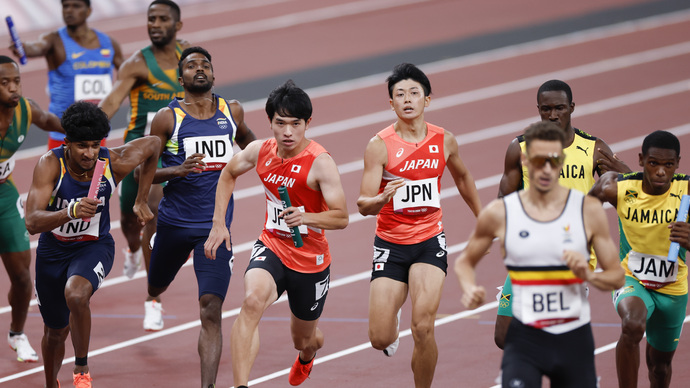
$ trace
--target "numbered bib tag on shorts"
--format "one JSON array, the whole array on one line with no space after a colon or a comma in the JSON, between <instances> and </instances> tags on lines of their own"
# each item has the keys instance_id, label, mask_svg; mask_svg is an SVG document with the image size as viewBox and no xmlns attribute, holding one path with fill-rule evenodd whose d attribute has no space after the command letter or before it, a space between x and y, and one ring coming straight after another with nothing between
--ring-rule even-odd
<instances>
[{"instance_id":1,"label":"numbered bib tag on shorts","mask_svg":"<svg viewBox=\"0 0 690 388\"><path fill-rule=\"evenodd\" d=\"M677 280L678 270L678 263L668 262L666 256L653 255L630 251L628 255L628 268L632 273L646 288L653 289L657 289L663 287L668 284L673 283Z\"/></svg>"},{"instance_id":2,"label":"numbered bib tag on shorts","mask_svg":"<svg viewBox=\"0 0 690 388\"><path fill-rule=\"evenodd\" d=\"M0 184L4 183L15 168L15 159L14 155L7 160L3 162L0 162Z\"/></svg>"},{"instance_id":3,"label":"numbered bib tag on shorts","mask_svg":"<svg viewBox=\"0 0 690 388\"><path fill-rule=\"evenodd\" d=\"M144 131L144 136L147 136L151 134L151 125L154 118L157 112L148 112L147 115L147 119Z\"/></svg>"},{"instance_id":4,"label":"numbered bib tag on shorts","mask_svg":"<svg viewBox=\"0 0 690 388\"><path fill-rule=\"evenodd\" d=\"M283 211L282 204L277 203L267 200L267 212L266 229L276 236L283 238L291 238L290 230L282 219L277 216ZM298 228L301 235L308 235L308 230L306 225L300 225ZM304 211L304 206L299 206L300 211Z\"/></svg>"},{"instance_id":5,"label":"numbered bib tag on shorts","mask_svg":"<svg viewBox=\"0 0 690 388\"><path fill-rule=\"evenodd\" d=\"M110 92L112 88L112 80L110 74L79 74L75 76L75 83L74 87L75 93L75 101L84 100L88 101L93 100L99 101L105 98Z\"/></svg>"},{"instance_id":6,"label":"numbered bib tag on shorts","mask_svg":"<svg viewBox=\"0 0 690 388\"><path fill-rule=\"evenodd\" d=\"M228 135L218 135L214 136L201 136L184 138L184 149L187 156L197 153L205 154L203 161L207 164L206 171L222 170L229 161L233 155L233 150L232 143Z\"/></svg>"},{"instance_id":7,"label":"numbered bib tag on shorts","mask_svg":"<svg viewBox=\"0 0 690 388\"><path fill-rule=\"evenodd\" d=\"M438 189L438 177L434 177L426 179L411 181L406 181L403 187L398 188L393 198L393 207L395 212L401 212L408 215L422 215L430 213L440 208L440 195Z\"/></svg>"},{"instance_id":8,"label":"numbered bib tag on shorts","mask_svg":"<svg viewBox=\"0 0 690 388\"><path fill-rule=\"evenodd\" d=\"M582 284L561 285L535 285L517 286L513 283L513 288L514 294L520 293L520 306L512 305L520 310L519 317L524 324L538 328L542 328L572 321L580 318L582 307Z\"/></svg>"},{"instance_id":9,"label":"numbered bib tag on shorts","mask_svg":"<svg viewBox=\"0 0 690 388\"><path fill-rule=\"evenodd\" d=\"M73 219L59 227L52 230L53 234L58 240L68 242L84 241L97 240L99 236L100 223L101 213L99 212L89 221L85 221L82 219Z\"/></svg>"}]
</instances>

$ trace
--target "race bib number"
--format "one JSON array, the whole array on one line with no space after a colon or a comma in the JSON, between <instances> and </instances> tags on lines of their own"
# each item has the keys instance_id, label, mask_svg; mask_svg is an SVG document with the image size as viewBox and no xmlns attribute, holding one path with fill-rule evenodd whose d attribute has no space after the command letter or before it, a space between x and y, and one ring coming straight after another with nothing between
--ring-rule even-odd
<instances>
[{"instance_id":1,"label":"race bib number","mask_svg":"<svg viewBox=\"0 0 690 388\"><path fill-rule=\"evenodd\" d=\"M524 324L538 328L542 328L572 321L580 318L582 307L582 288L581 284L573 284L565 286L559 285L519 286L513 284L513 288L514 294L520 293L520 299L513 299L513 309L519 309L520 314L516 316L521 319ZM520 300L519 307L515 303L516 300Z\"/></svg>"},{"instance_id":2,"label":"race bib number","mask_svg":"<svg viewBox=\"0 0 690 388\"><path fill-rule=\"evenodd\" d=\"M0 184L5 183L15 167L15 160L14 155L7 160L3 162L0 162Z\"/></svg>"},{"instance_id":3,"label":"race bib number","mask_svg":"<svg viewBox=\"0 0 690 388\"><path fill-rule=\"evenodd\" d=\"M215 136L201 136L184 138L184 147L187 157L194 153L199 153L207 155L203 160L207 166L206 171L222 170L229 161L233 155L233 150L232 143L228 135L219 135Z\"/></svg>"},{"instance_id":4,"label":"race bib number","mask_svg":"<svg viewBox=\"0 0 690 388\"><path fill-rule=\"evenodd\" d=\"M98 240L100 223L101 213L97 213L90 221L85 221L82 219L75 219L68 222L57 228L53 229L52 233L58 240L68 242L83 241Z\"/></svg>"},{"instance_id":5,"label":"race bib number","mask_svg":"<svg viewBox=\"0 0 690 388\"><path fill-rule=\"evenodd\" d=\"M678 263L669 262L665 256L650 255L632 251L628 255L628 268L637 279L648 289L657 289L676 281L678 273Z\"/></svg>"},{"instance_id":6,"label":"race bib number","mask_svg":"<svg viewBox=\"0 0 690 388\"><path fill-rule=\"evenodd\" d=\"M283 211L282 203L280 204L267 200L267 214L266 229L278 237L283 238L291 238L290 230L282 219L277 216ZM308 235L308 230L305 225L300 225L298 228L301 235ZM299 206L300 211L304 211L304 206Z\"/></svg>"},{"instance_id":7,"label":"race bib number","mask_svg":"<svg viewBox=\"0 0 690 388\"><path fill-rule=\"evenodd\" d=\"M75 76L75 83L74 87L75 93L75 101L84 100L88 101L93 100L99 101L105 98L110 92L112 88L112 80L110 74L79 74Z\"/></svg>"},{"instance_id":8,"label":"race bib number","mask_svg":"<svg viewBox=\"0 0 690 388\"><path fill-rule=\"evenodd\" d=\"M438 178L434 177L426 179L411 181L406 181L404 186L399 188L396 192L393 198L393 207L395 212L400 212L407 215L422 215L430 213L440 208L440 195L438 189Z\"/></svg>"},{"instance_id":9,"label":"race bib number","mask_svg":"<svg viewBox=\"0 0 690 388\"><path fill-rule=\"evenodd\" d=\"M157 112L148 112L147 115L147 119L146 124L144 130L144 136L147 136L151 134L151 125L154 118Z\"/></svg>"}]
</instances>

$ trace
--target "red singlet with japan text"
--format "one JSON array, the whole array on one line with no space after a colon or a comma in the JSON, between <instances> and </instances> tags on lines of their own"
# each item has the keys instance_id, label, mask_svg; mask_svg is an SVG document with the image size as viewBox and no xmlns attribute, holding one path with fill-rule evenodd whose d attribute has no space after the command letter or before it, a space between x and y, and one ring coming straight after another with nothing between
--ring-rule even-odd
<instances>
[{"instance_id":1,"label":"red singlet with japan text","mask_svg":"<svg viewBox=\"0 0 690 388\"><path fill-rule=\"evenodd\" d=\"M299 229L304 245L300 248L296 248L293 243L290 232L284 221L277 216L283 209L278 189L279 186L286 186L293 207L299 207L303 212L317 213L329 210L320 191L313 190L307 184L307 178L312 165L316 157L327 152L322 146L312 140L306 148L297 155L289 159L283 159L277 156L277 144L275 139L268 139L262 145L258 157L256 170L263 184L266 196L266 214L264 228L259 239L270 249L279 256L284 265L291 269L303 273L313 273L320 272L327 268L331 261L328 243L323 230L302 225Z\"/></svg>"},{"instance_id":2,"label":"red singlet with japan text","mask_svg":"<svg viewBox=\"0 0 690 388\"><path fill-rule=\"evenodd\" d=\"M377 216L376 235L389 242L408 245L424 241L443 231L442 216L440 205L440 182L446 164L444 152L444 129L426 122L428 134L422 142L412 143L402 140L396 133L393 124L377 134L385 143L387 150L387 163L383 172L379 193L381 193L389 181L404 178L406 185L398 189L393 199L383 207Z\"/></svg>"}]
</instances>

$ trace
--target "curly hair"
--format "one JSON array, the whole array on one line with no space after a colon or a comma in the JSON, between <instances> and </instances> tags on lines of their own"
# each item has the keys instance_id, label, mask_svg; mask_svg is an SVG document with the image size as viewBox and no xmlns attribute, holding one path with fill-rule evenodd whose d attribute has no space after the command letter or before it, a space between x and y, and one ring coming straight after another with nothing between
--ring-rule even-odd
<instances>
[{"instance_id":1,"label":"curly hair","mask_svg":"<svg viewBox=\"0 0 690 388\"><path fill-rule=\"evenodd\" d=\"M106 137L110 129L110 124L107 115L96 105L92 103L84 101L77 101L65 110L61 120L61 124L66 134L66 139L71 142L80 141L84 141L101 140Z\"/></svg>"}]
</instances>

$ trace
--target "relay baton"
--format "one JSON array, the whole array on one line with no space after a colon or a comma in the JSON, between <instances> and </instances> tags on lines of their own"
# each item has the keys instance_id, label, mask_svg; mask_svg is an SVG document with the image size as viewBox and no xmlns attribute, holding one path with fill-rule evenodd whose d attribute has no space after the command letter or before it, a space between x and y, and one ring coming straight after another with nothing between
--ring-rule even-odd
<instances>
[{"instance_id":1,"label":"relay baton","mask_svg":"<svg viewBox=\"0 0 690 388\"><path fill-rule=\"evenodd\" d=\"M27 58L22 44L13 22L11 16L7 16L6 21L9 31L12 40L16 49L20 55L20 63L24 66L27 62Z\"/></svg>"},{"instance_id":2,"label":"relay baton","mask_svg":"<svg viewBox=\"0 0 690 388\"><path fill-rule=\"evenodd\" d=\"M690 205L690 195L682 195L681 201L677 218L676 217L676 222L686 222ZM679 252L680 247L678 242L672 242L671 243L667 259L667 261L672 262L676 262Z\"/></svg>"},{"instance_id":3,"label":"relay baton","mask_svg":"<svg viewBox=\"0 0 690 388\"><path fill-rule=\"evenodd\" d=\"M286 186L279 186L278 190L282 201L283 207L285 209L292 206L287 190ZM290 231L295 247L299 248L303 246L303 243L299 229L297 226L290 228Z\"/></svg>"},{"instance_id":4,"label":"relay baton","mask_svg":"<svg viewBox=\"0 0 690 388\"><path fill-rule=\"evenodd\" d=\"M105 161L98 159L94 168L94 172L92 178L88 194L88 198L97 199L98 194L100 185L100 182L104 172L105 165ZM88 218L84 218L84 221L88 222L92 219Z\"/></svg>"}]
</instances>

